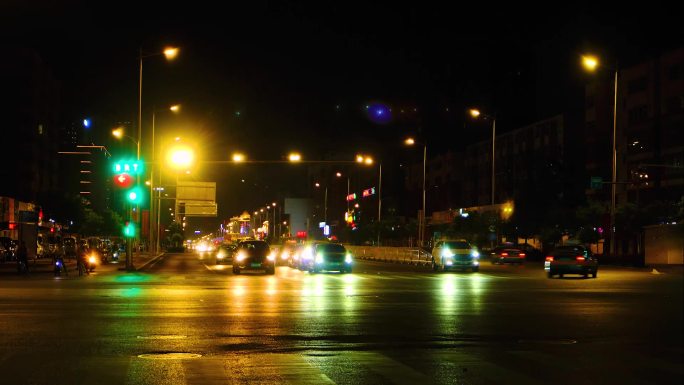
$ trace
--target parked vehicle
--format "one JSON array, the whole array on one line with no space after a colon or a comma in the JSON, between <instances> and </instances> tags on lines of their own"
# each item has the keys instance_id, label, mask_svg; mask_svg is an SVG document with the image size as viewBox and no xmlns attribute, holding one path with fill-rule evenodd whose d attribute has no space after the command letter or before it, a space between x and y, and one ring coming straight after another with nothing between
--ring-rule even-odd
<instances>
[{"instance_id":1,"label":"parked vehicle","mask_svg":"<svg viewBox=\"0 0 684 385\"><path fill-rule=\"evenodd\" d=\"M77 245L77 241L75 237L65 237L63 240L63 246L64 256L67 258L73 258L77 257L78 253Z\"/></svg>"},{"instance_id":2,"label":"parked vehicle","mask_svg":"<svg viewBox=\"0 0 684 385\"><path fill-rule=\"evenodd\" d=\"M584 246L578 245L572 246L560 246L553 250L545 259L544 268L549 278L551 278L555 275L562 279L565 274L576 274L583 275L586 279L590 274L593 278L597 278L598 262L589 249Z\"/></svg>"},{"instance_id":3,"label":"parked vehicle","mask_svg":"<svg viewBox=\"0 0 684 385\"><path fill-rule=\"evenodd\" d=\"M434 271L444 271L452 269L458 269L465 270L470 269L474 272L479 271L479 253L475 247L465 240L451 240L449 241L438 241L435 245L432 251L433 260L432 267Z\"/></svg>"}]
</instances>

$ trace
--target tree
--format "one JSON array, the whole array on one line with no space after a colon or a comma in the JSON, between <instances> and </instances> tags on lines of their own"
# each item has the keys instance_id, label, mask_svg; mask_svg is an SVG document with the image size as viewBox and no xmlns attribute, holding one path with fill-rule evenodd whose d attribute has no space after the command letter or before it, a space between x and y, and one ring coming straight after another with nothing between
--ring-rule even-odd
<instances>
[{"instance_id":1,"label":"tree","mask_svg":"<svg viewBox=\"0 0 684 385\"><path fill-rule=\"evenodd\" d=\"M169 243L171 248L178 250L183 248L183 244L185 240L184 231L181 224L176 222L174 222L168 226L168 234L167 239Z\"/></svg>"}]
</instances>

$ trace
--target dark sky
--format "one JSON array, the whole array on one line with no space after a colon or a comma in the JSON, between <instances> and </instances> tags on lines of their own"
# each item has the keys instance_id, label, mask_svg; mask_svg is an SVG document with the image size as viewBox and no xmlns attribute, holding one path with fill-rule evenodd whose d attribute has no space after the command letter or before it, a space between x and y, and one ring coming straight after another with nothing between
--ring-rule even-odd
<instances>
[{"instance_id":1,"label":"dark sky","mask_svg":"<svg viewBox=\"0 0 684 385\"><path fill-rule=\"evenodd\" d=\"M168 64L161 56L144 60L144 125L149 125L150 108L173 102L184 103L181 117L159 116L160 131L182 129L208 145L203 151L206 158L225 159L233 149L245 150L252 159L277 159L291 149L301 149L308 158L321 158L328 150L367 151L379 154L391 153L406 134L420 132L437 152L487 138L487 126L464 121L464 108L475 104L497 114L502 132L568 110L570 95L580 95L586 77L577 66L579 54L590 49L613 62L629 63L668 48L684 44L680 13L654 2L633 7L628 11L616 11L606 6L553 5L526 7L516 3L504 6L489 3L472 6L439 2L332 2L211 2L155 3L142 6L109 1L105 6L91 2L36 2L12 1L3 4L0 15L6 42L36 49L61 83L62 117L64 123L85 116L98 117L103 141L108 141L111 121L136 120L138 71L137 52L140 47L149 52L160 51L167 43L181 46L179 59ZM392 108L393 120L385 125L367 120L364 106L377 101Z\"/></svg>"}]
</instances>

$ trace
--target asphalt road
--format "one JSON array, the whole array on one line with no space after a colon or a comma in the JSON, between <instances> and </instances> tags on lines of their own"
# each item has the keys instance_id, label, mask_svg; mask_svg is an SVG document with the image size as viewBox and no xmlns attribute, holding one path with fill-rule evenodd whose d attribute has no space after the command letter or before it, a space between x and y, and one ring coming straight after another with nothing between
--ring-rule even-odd
<instances>
[{"instance_id":1,"label":"asphalt road","mask_svg":"<svg viewBox=\"0 0 684 385\"><path fill-rule=\"evenodd\" d=\"M89 276L54 277L50 274L0 276L0 384L282 384L568 384L573 383L634 384L681 384L684 377L683 323L684 283L681 271L654 275L647 269L601 268L598 279L547 279L540 265L494 266L484 263L479 273L433 273L419 267L357 261L354 274L310 274L279 266L275 276L256 274L232 275L230 266L218 266L193 254L168 254L139 273L125 273L106 266Z\"/></svg>"}]
</instances>

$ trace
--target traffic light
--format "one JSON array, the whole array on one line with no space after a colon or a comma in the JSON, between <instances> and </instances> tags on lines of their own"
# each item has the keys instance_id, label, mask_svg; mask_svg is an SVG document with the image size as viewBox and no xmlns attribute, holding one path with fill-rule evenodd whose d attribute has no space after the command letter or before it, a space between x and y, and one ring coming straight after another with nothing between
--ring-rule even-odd
<instances>
[{"instance_id":1,"label":"traffic light","mask_svg":"<svg viewBox=\"0 0 684 385\"><path fill-rule=\"evenodd\" d=\"M128 202L132 204L142 204L143 200L144 194L143 190L137 187L135 187L130 189L125 192L125 197L127 201Z\"/></svg>"},{"instance_id":2,"label":"traffic light","mask_svg":"<svg viewBox=\"0 0 684 385\"><path fill-rule=\"evenodd\" d=\"M123 232L124 237L131 238L135 237L136 235L136 231L135 224L131 221L125 221Z\"/></svg>"}]
</instances>

